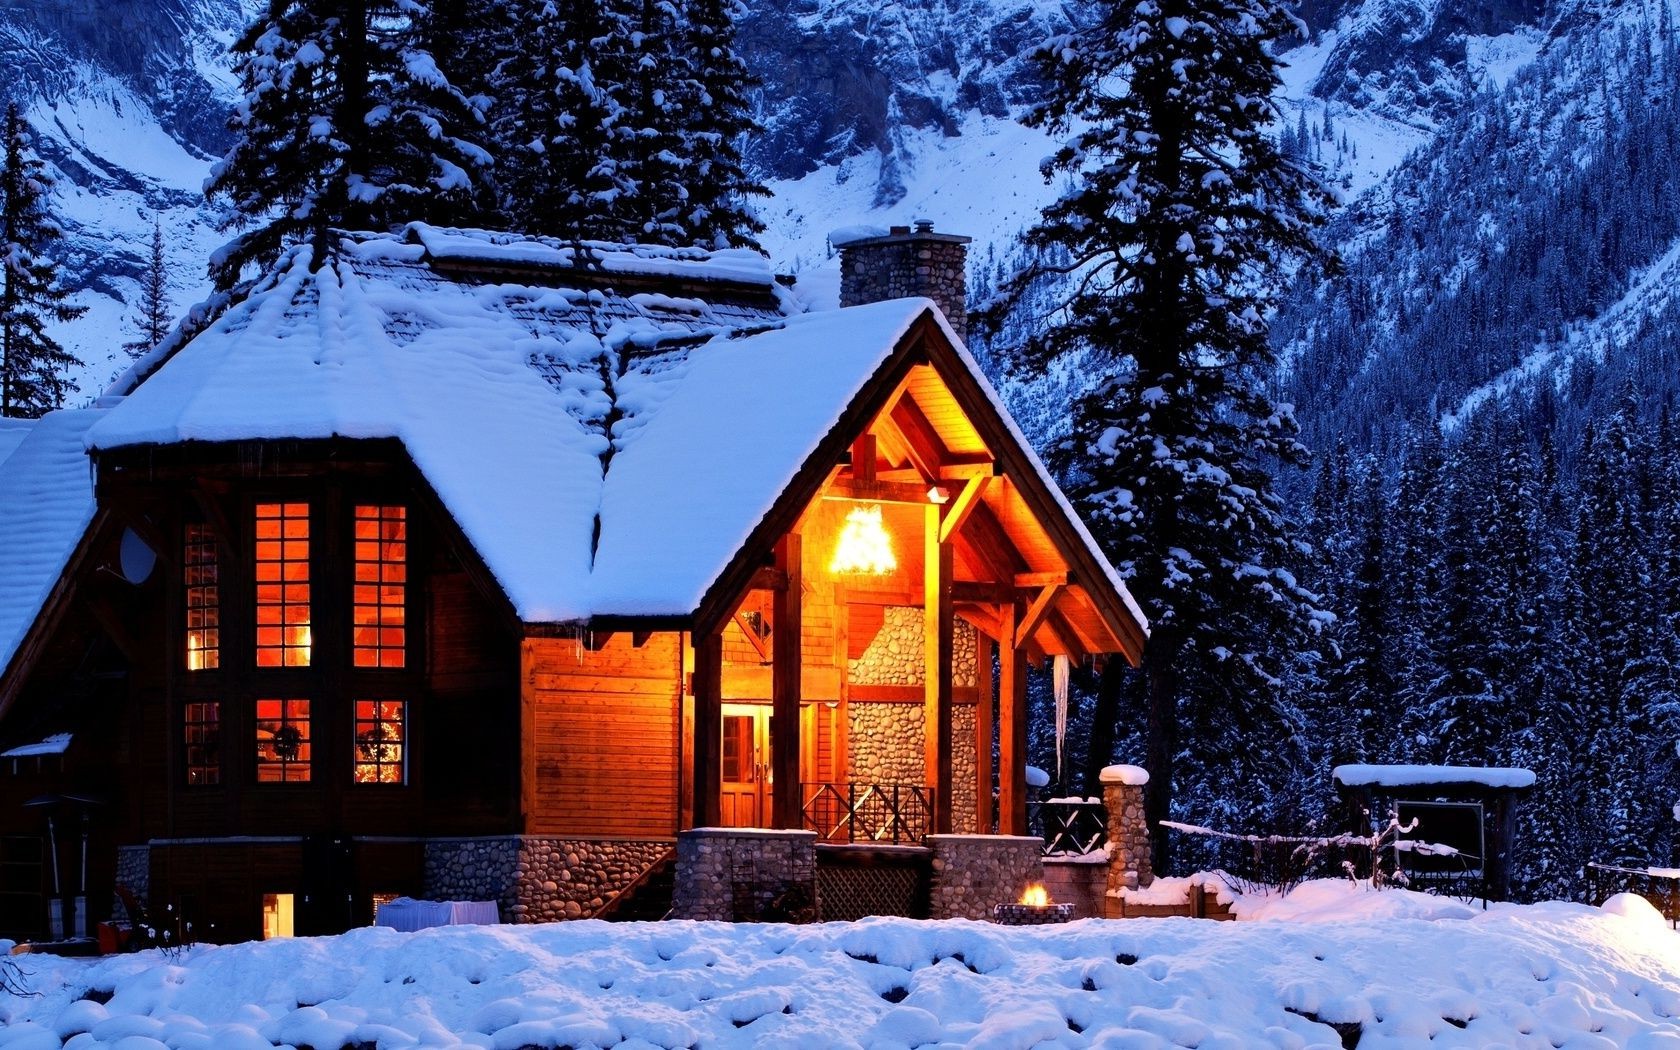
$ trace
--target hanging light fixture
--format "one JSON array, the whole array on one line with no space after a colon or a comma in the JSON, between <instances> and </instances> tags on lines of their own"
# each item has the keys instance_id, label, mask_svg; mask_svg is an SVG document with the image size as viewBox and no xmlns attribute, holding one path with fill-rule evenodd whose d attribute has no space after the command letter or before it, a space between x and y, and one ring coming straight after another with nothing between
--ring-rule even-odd
<instances>
[{"instance_id":1,"label":"hanging light fixture","mask_svg":"<svg viewBox=\"0 0 1680 1050\"><path fill-rule=\"evenodd\" d=\"M831 573L887 575L897 570L897 561L893 552L890 537L884 527L882 506L876 504L866 507L862 506L851 508L846 517L829 567Z\"/></svg>"}]
</instances>

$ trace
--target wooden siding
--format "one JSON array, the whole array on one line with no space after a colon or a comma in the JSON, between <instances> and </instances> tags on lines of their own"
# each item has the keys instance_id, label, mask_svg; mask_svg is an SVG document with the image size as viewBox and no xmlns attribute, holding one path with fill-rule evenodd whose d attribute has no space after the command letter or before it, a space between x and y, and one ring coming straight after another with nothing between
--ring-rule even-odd
<instances>
[{"instance_id":1,"label":"wooden siding","mask_svg":"<svg viewBox=\"0 0 1680 1050\"><path fill-rule=\"evenodd\" d=\"M666 837L677 831L683 636L674 632L654 633L637 646L633 634L620 632L593 652L572 638L528 638L523 644L523 750L525 830L528 834L618 837Z\"/></svg>"}]
</instances>

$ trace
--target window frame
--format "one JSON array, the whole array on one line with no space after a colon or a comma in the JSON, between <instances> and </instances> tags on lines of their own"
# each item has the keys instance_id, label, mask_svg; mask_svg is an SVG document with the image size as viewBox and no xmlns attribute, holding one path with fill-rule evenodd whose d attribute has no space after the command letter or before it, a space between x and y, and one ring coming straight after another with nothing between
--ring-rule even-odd
<instances>
[{"instance_id":1,"label":"window frame","mask_svg":"<svg viewBox=\"0 0 1680 1050\"><path fill-rule=\"evenodd\" d=\"M252 698L249 705L252 716L248 736L252 749L252 780L257 786L306 787L319 786L323 783L316 775L320 763L315 753L319 741L316 726L317 707L315 696L276 696L263 694ZM275 736L300 720L305 728L295 744L306 757L266 760L262 756L263 746L260 736L264 723L277 721L263 718L262 707L266 703L278 703L282 705ZM288 769L301 765L306 775L300 778L287 776ZM294 703L306 705L301 719L294 718L291 707ZM278 767L281 774L278 779L265 778L262 771ZM280 745L273 743L274 752L279 753Z\"/></svg>"},{"instance_id":2,"label":"window frame","mask_svg":"<svg viewBox=\"0 0 1680 1050\"><path fill-rule=\"evenodd\" d=\"M407 698L386 696L379 699L356 698L351 701L350 720L350 783L353 788L387 789L405 787L409 784L410 764L413 732L412 713L414 704ZM378 715L378 709L386 705L397 705L398 715L396 722L399 734L395 742L398 753L396 760L378 759L363 761L362 725L385 726L393 723ZM395 768L398 774L395 780L377 779L378 770ZM366 766L375 770L375 779L363 780L358 775L360 768ZM363 719L361 712L363 705L374 705L376 715L370 719ZM377 746L392 746L387 742Z\"/></svg>"}]
</instances>

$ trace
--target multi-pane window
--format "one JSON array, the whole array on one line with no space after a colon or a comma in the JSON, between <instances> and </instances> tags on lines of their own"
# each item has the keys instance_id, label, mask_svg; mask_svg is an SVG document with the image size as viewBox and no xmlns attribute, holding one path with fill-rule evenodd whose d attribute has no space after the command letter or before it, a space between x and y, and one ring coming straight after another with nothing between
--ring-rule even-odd
<instances>
[{"instance_id":1,"label":"multi-pane window","mask_svg":"<svg viewBox=\"0 0 1680 1050\"><path fill-rule=\"evenodd\" d=\"M309 505L301 502L257 504L255 512L256 634L256 663L258 667L302 667L311 664L311 606L309 560Z\"/></svg>"},{"instance_id":2,"label":"multi-pane window","mask_svg":"<svg viewBox=\"0 0 1680 1050\"><path fill-rule=\"evenodd\" d=\"M354 733L354 761L353 778L356 783L401 784L405 781L406 703L399 701L375 701L357 700L355 704Z\"/></svg>"},{"instance_id":3,"label":"multi-pane window","mask_svg":"<svg viewBox=\"0 0 1680 1050\"><path fill-rule=\"evenodd\" d=\"M264 783L305 782L311 780L311 758L310 701L305 699L258 699L256 703L256 758L257 780Z\"/></svg>"},{"instance_id":4,"label":"multi-pane window","mask_svg":"<svg viewBox=\"0 0 1680 1050\"><path fill-rule=\"evenodd\" d=\"M221 780L220 741L221 727L219 701L187 703L184 709L184 741L186 768L187 785L217 785Z\"/></svg>"},{"instance_id":5,"label":"multi-pane window","mask_svg":"<svg viewBox=\"0 0 1680 1050\"><path fill-rule=\"evenodd\" d=\"M355 507L353 622L353 664L358 668L398 668L405 667L407 554L406 508L399 506L364 505Z\"/></svg>"},{"instance_id":6,"label":"multi-pane window","mask_svg":"<svg viewBox=\"0 0 1680 1050\"><path fill-rule=\"evenodd\" d=\"M185 528L183 553L186 626L186 666L189 671L219 668L219 589L217 547L215 538L209 527L201 523L188 523Z\"/></svg>"}]
</instances>

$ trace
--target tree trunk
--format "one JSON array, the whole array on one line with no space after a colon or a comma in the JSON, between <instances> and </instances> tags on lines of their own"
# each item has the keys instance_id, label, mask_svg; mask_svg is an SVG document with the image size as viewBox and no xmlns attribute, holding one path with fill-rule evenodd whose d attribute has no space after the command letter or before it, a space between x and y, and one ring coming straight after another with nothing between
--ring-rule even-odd
<instances>
[{"instance_id":1,"label":"tree trunk","mask_svg":"<svg viewBox=\"0 0 1680 1050\"><path fill-rule=\"evenodd\" d=\"M1109 659L1103 669L1098 684L1083 774L1083 794L1088 797L1102 797L1103 791L1100 779L1101 770L1112 761L1120 713L1120 704L1124 691L1129 667L1123 658L1116 656Z\"/></svg>"},{"instance_id":2,"label":"tree trunk","mask_svg":"<svg viewBox=\"0 0 1680 1050\"><path fill-rule=\"evenodd\" d=\"M1168 835L1159 822L1169 818L1174 787L1174 761L1179 743L1179 724L1177 701L1176 647L1162 647L1146 653L1144 667L1147 691L1147 721L1146 766L1150 778L1145 793L1145 817L1150 833L1153 871L1158 875L1172 873Z\"/></svg>"}]
</instances>

